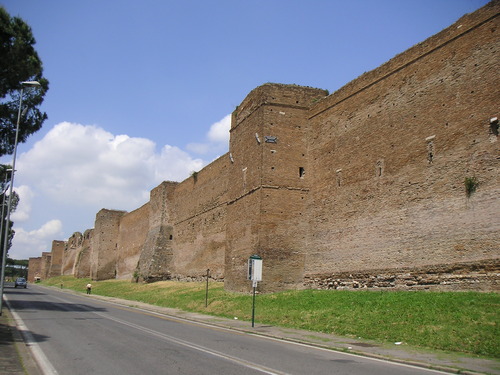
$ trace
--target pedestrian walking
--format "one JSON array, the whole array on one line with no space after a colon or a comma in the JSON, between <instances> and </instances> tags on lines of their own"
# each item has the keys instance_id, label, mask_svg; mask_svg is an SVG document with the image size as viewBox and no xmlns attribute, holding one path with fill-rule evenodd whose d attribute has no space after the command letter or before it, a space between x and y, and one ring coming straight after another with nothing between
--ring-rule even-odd
<instances>
[{"instance_id":1,"label":"pedestrian walking","mask_svg":"<svg viewBox=\"0 0 500 375\"><path fill-rule=\"evenodd\" d=\"M87 294L91 294L92 285L89 283L86 285L86 288Z\"/></svg>"}]
</instances>

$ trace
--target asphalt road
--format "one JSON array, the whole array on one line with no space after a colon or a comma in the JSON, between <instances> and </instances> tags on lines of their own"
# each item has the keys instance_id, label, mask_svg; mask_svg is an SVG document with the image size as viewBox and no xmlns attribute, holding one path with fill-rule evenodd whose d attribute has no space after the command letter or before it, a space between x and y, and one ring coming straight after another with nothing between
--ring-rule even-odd
<instances>
[{"instance_id":1,"label":"asphalt road","mask_svg":"<svg viewBox=\"0 0 500 375\"><path fill-rule=\"evenodd\" d=\"M382 375L430 374L439 372L302 345L253 335L154 313L90 298L85 295L74 295L31 284L27 289L16 289L7 285L4 291L11 307L26 331L30 347L39 353L39 360L45 362L44 372L54 374L104 374L108 375L147 374L211 374L220 375L239 374L289 374Z\"/></svg>"}]
</instances>

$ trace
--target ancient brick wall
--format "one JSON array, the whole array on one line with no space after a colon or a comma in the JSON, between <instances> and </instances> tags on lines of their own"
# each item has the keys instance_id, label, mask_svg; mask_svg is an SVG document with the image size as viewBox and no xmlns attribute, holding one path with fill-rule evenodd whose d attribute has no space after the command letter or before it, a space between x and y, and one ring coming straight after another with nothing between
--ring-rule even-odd
<instances>
[{"instance_id":1,"label":"ancient brick wall","mask_svg":"<svg viewBox=\"0 0 500 375\"><path fill-rule=\"evenodd\" d=\"M414 267L410 266L389 269L375 268L364 271L347 271L331 273L320 275L305 275L304 284L305 288L326 289L372 289L389 288L393 290L418 290L461 291L469 290L482 291L500 291L499 264L498 258L479 261L450 263Z\"/></svg>"},{"instance_id":2,"label":"ancient brick wall","mask_svg":"<svg viewBox=\"0 0 500 375\"><path fill-rule=\"evenodd\" d=\"M152 190L149 203L133 212L102 210L96 215L95 230L84 233L82 246L75 252L74 276L100 280L118 277L149 281L169 279L200 280L209 268L214 279L224 279L226 290L246 292L252 286L246 278L248 258L255 253L263 258L263 278L258 290L265 292L294 288L435 288L498 290L500 266L499 240L500 220L500 189L498 123L490 120L498 117L499 88L498 33L500 2L494 1L473 14L465 16L448 28L351 82L330 96L323 90L293 85L267 84L253 89L233 113L229 152L181 183L164 182ZM40 267L42 272L51 254L43 253ZM474 189L466 192L465 181Z\"/></svg>"},{"instance_id":3,"label":"ancient brick wall","mask_svg":"<svg viewBox=\"0 0 500 375\"><path fill-rule=\"evenodd\" d=\"M64 251L66 245L65 241L54 240L52 243L51 256L49 268L47 276L49 277L60 276L62 271L62 266Z\"/></svg>"},{"instance_id":4,"label":"ancient brick wall","mask_svg":"<svg viewBox=\"0 0 500 375\"><path fill-rule=\"evenodd\" d=\"M290 85L266 84L253 90L245 99L233 114L230 147L231 163L229 175L229 201L227 211L227 244L225 272L225 285L227 289L239 291L249 291L252 284L246 279L248 258L255 253L265 259L263 263L263 272L266 276L258 288L263 291L269 291L292 288L302 285L305 256L304 242L306 229L303 217L306 199L309 189L306 178L307 147L306 138L308 109L318 100L327 95L325 90Z\"/></svg>"},{"instance_id":5,"label":"ancient brick wall","mask_svg":"<svg viewBox=\"0 0 500 375\"><path fill-rule=\"evenodd\" d=\"M83 241L83 235L79 232L75 232L66 242L66 244L63 255L61 275L74 275L74 266L76 259L77 253Z\"/></svg>"},{"instance_id":6,"label":"ancient brick wall","mask_svg":"<svg viewBox=\"0 0 500 375\"><path fill-rule=\"evenodd\" d=\"M149 204L145 204L140 208L124 215L120 218L117 242L116 279L132 279L136 271L137 265L149 228L149 212L150 214Z\"/></svg>"},{"instance_id":7,"label":"ancient brick wall","mask_svg":"<svg viewBox=\"0 0 500 375\"><path fill-rule=\"evenodd\" d=\"M165 181L151 191L149 205L149 219L147 232L136 267L135 280L140 280L149 282L170 279L172 271L172 262L173 250L172 246L173 238L173 228L170 217L170 202L172 202L173 194L178 183Z\"/></svg>"},{"instance_id":8,"label":"ancient brick wall","mask_svg":"<svg viewBox=\"0 0 500 375\"><path fill-rule=\"evenodd\" d=\"M41 277L42 275L42 257L30 257L28 261L28 279L27 277L28 282L32 283L35 281L35 277Z\"/></svg>"},{"instance_id":9,"label":"ancient brick wall","mask_svg":"<svg viewBox=\"0 0 500 375\"><path fill-rule=\"evenodd\" d=\"M127 213L122 211L102 209L97 213L95 223L92 239L90 259L90 273L92 279L97 280L112 279L116 277L116 265L118 257L118 242L120 223L121 218Z\"/></svg>"},{"instance_id":10,"label":"ancient brick wall","mask_svg":"<svg viewBox=\"0 0 500 375\"><path fill-rule=\"evenodd\" d=\"M384 269L394 273L405 267L423 268L434 265L484 261L499 258L500 207L498 198L500 191L498 137L491 134L489 120L498 116L499 89L498 64L499 40L497 33L499 2L463 18L449 28L390 61L374 71L364 75L330 96L312 110L310 117L310 151L309 166L312 189L309 195L309 229L306 277L346 272L350 273ZM476 178L479 184L476 192L469 197L465 193L464 182L465 178Z\"/></svg>"},{"instance_id":11,"label":"ancient brick wall","mask_svg":"<svg viewBox=\"0 0 500 375\"><path fill-rule=\"evenodd\" d=\"M224 259L226 248L226 211L228 178L227 173L230 162L228 154L222 156L186 180L176 186L171 199L168 203L169 207L170 219L169 223L173 227L172 246L174 250L172 257L172 276L179 279L188 278L195 279L203 277L209 268L212 279L220 279L224 277Z\"/></svg>"},{"instance_id":12,"label":"ancient brick wall","mask_svg":"<svg viewBox=\"0 0 500 375\"><path fill-rule=\"evenodd\" d=\"M42 252L42 257L40 269L40 275L42 279L46 279L49 277L49 273L51 261L51 253L49 252Z\"/></svg>"},{"instance_id":13,"label":"ancient brick wall","mask_svg":"<svg viewBox=\"0 0 500 375\"><path fill-rule=\"evenodd\" d=\"M91 247L92 243L92 237L94 230L92 229L87 229L83 234L81 243L80 247L76 249L75 262L73 268L73 276L80 278L89 278L91 273L90 270Z\"/></svg>"}]
</instances>

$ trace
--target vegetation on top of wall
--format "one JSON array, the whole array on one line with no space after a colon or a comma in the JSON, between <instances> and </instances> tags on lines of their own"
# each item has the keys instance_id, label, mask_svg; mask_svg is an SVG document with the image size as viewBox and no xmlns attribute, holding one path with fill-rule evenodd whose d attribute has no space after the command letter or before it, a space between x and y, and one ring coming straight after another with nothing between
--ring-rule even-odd
<instances>
[{"instance_id":1,"label":"vegetation on top of wall","mask_svg":"<svg viewBox=\"0 0 500 375\"><path fill-rule=\"evenodd\" d=\"M479 184L479 183L476 177L465 177L464 181L465 191L467 198L470 198L472 194L476 191Z\"/></svg>"},{"instance_id":2,"label":"vegetation on top of wall","mask_svg":"<svg viewBox=\"0 0 500 375\"><path fill-rule=\"evenodd\" d=\"M193 177L195 183L196 182L197 182L198 173L200 172L194 171L191 173L191 177Z\"/></svg>"}]
</instances>

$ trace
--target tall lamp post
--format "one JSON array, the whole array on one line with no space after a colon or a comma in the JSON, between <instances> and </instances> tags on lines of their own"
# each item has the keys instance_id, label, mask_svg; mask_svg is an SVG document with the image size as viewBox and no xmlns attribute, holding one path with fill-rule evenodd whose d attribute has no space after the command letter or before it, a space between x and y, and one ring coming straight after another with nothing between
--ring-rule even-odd
<instances>
[{"instance_id":1,"label":"tall lamp post","mask_svg":"<svg viewBox=\"0 0 500 375\"><path fill-rule=\"evenodd\" d=\"M6 258L7 252L9 226L10 222L10 215L12 200L15 166L18 140L20 123L22 107L23 93L24 87L41 87L40 83L36 81L24 81L26 82L21 82L21 86L19 104L17 121L14 146L12 168L12 172L9 190L9 194L7 206L7 211L5 223L5 232L3 247L3 252L1 269L0 286L0 314L2 316L4 283L5 275Z\"/></svg>"},{"instance_id":2,"label":"tall lamp post","mask_svg":"<svg viewBox=\"0 0 500 375\"><path fill-rule=\"evenodd\" d=\"M5 174L4 184L3 185L5 190L3 191L2 192L2 202L1 213L0 232L0 238L2 238L1 236L4 232L5 214L5 207L6 195L8 188L8 184L7 186L9 173L13 170L9 168L4 170ZM3 248L1 247L0 247L1 250Z\"/></svg>"}]
</instances>

